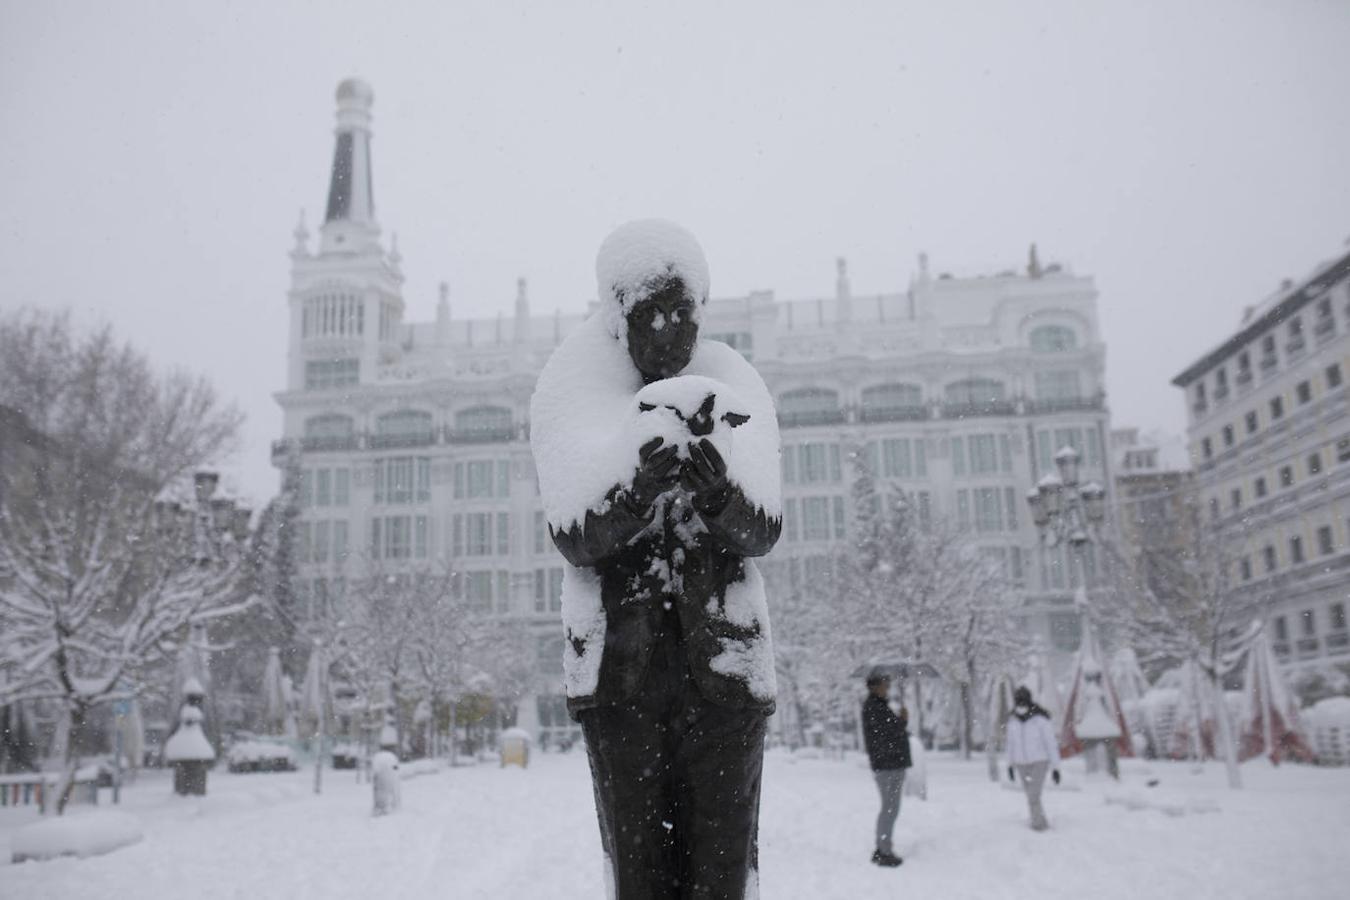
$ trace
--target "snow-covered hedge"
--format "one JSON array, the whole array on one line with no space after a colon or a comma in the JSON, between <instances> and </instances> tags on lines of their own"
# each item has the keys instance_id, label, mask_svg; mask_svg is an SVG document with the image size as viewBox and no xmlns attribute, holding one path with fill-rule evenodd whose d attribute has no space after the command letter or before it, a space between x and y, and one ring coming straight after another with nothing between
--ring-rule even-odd
<instances>
[{"instance_id":1,"label":"snow-covered hedge","mask_svg":"<svg viewBox=\"0 0 1350 900\"><path fill-rule=\"evenodd\" d=\"M64 856L87 857L106 853L142 840L143 831L140 821L133 815L119 811L99 810L43 819L14 831L10 839L12 860L16 863L31 860L44 860Z\"/></svg>"},{"instance_id":2,"label":"snow-covered hedge","mask_svg":"<svg viewBox=\"0 0 1350 900\"><path fill-rule=\"evenodd\" d=\"M232 745L226 753L229 772L258 772L291 771L296 768L294 751L288 746L262 741L241 741Z\"/></svg>"}]
</instances>

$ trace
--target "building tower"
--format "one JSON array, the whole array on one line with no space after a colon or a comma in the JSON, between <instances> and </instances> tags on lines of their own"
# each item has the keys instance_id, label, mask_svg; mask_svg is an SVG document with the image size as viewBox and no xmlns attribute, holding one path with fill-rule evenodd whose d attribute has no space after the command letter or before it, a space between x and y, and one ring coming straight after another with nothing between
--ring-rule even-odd
<instances>
[{"instance_id":1,"label":"building tower","mask_svg":"<svg viewBox=\"0 0 1350 900\"><path fill-rule=\"evenodd\" d=\"M363 80L346 79L337 86L336 137L324 220L320 230L317 255L310 253L303 221L296 231L296 243L292 253L289 358L287 385L288 391L323 391L374 381L380 366L397 360L400 352L404 306L401 294L402 279L396 251L386 252L380 243L380 229L375 216L370 144L373 91Z\"/></svg>"}]
</instances>

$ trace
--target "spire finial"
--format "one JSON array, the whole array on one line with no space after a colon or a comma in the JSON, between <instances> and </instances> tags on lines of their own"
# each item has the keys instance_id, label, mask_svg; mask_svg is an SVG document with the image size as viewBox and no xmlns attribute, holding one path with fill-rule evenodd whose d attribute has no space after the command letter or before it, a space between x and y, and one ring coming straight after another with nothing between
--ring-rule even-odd
<instances>
[{"instance_id":1,"label":"spire finial","mask_svg":"<svg viewBox=\"0 0 1350 900\"><path fill-rule=\"evenodd\" d=\"M347 79L339 84L337 91L336 137L323 230L323 249L357 253L378 252L376 241L378 234L373 197L371 150L371 108L373 104L373 92L368 84L358 79Z\"/></svg>"},{"instance_id":2,"label":"spire finial","mask_svg":"<svg viewBox=\"0 0 1350 900\"><path fill-rule=\"evenodd\" d=\"M303 258L309 255L307 243L309 236L309 232L306 226L304 209L302 208L299 213L297 225L293 231L294 245L291 252L293 258Z\"/></svg>"},{"instance_id":3,"label":"spire finial","mask_svg":"<svg viewBox=\"0 0 1350 900\"><path fill-rule=\"evenodd\" d=\"M517 280L517 295L515 305L515 317L513 333L513 338L516 343L528 342L530 338L529 329L530 315L527 285L527 280L520 276Z\"/></svg>"}]
</instances>

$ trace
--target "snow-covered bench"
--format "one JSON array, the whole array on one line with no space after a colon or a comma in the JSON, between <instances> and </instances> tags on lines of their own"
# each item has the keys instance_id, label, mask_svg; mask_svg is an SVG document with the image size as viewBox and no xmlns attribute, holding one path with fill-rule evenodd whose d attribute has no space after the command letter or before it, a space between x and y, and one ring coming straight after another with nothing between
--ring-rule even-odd
<instances>
[{"instance_id":1,"label":"snow-covered bench","mask_svg":"<svg viewBox=\"0 0 1350 900\"><path fill-rule=\"evenodd\" d=\"M0 775L0 806L37 805L44 814L50 802L54 802L61 776L54 772ZM85 767L79 771L75 780L69 802L76 804L84 803L97 806L98 798L97 773L93 767Z\"/></svg>"},{"instance_id":2,"label":"snow-covered bench","mask_svg":"<svg viewBox=\"0 0 1350 900\"><path fill-rule=\"evenodd\" d=\"M262 741L241 741L232 745L226 753L228 771L234 773L257 772L293 771L296 767L294 752L288 746Z\"/></svg>"}]
</instances>

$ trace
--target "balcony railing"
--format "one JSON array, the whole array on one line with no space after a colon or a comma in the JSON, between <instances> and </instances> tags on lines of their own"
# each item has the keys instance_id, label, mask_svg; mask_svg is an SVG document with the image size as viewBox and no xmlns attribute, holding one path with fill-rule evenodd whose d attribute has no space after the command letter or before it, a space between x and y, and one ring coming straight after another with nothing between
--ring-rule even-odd
<instances>
[{"instance_id":1,"label":"balcony railing","mask_svg":"<svg viewBox=\"0 0 1350 900\"><path fill-rule=\"evenodd\" d=\"M841 424L846 421L846 414L844 409L829 409L808 411L796 413L778 413L780 428L805 427L819 425Z\"/></svg>"},{"instance_id":2,"label":"balcony railing","mask_svg":"<svg viewBox=\"0 0 1350 900\"><path fill-rule=\"evenodd\" d=\"M1293 356L1302 353L1306 345L1303 337L1291 338L1285 345L1286 355Z\"/></svg>"},{"instance_id":3,"label":"balcony railing","mask_svg":"<svg viewBox=\"0 0 1350 900\"><path fill-rule=\"evenodd\" d=\"M922 405L908 405L906 406L874 407L863 407L861 411L861 421L869 423L878 422L916 421L926 420L931 417L931 412L929 407Z\"/></svg>"},{"instance_id":4,"label":"balcony railing","mask_svg":"<svg viewBox=\"0 0 1350 900\"><path fill-rule=\"evenodd\" d=\"M1278 365L1278 358L1273 354L1262 356L1259 362L1260 369L1265 372L1275 369Z\"/></svg>"},{"instance_id":5,"label":"balcony railing","mask_svg":"<svg viewBox=\"0 0 1350 900\"><path fill-rule=\"evenodd\" d=\"M1104 409L1105 399L1104 395L1099 394L1091 397L1072 397L1032 400L1025 403L1026 412L1032 414L1042 414L1064 412L1097 411Z\"/></svg>"},{"instance_id":6,"label":"balcony railing","mask_svg":"<svg viewBox=\"0 0 1350 900\"><path fill-rule=\"evenodd\" d=\"M368 445L370 449L398 449L431 446L436 443L434 431L397 434L374 434L368 436Z\"/></svg>"},{"instance_id":7,"label":"balcony railing","mask_svg":"<svg viewBox=\"0 0 1350 900\"><path fill-rule=\"evenodd\" d=\"M944 402L941 406L941 413L943 418L952 419L961 419L975 417L1006 415L1015 415L1018 411L1016 402L1003 400L993 400L989 401L963 402Z\"/></svg>"},{"instance_id":8,"label":"balcony railing","mask_svg":"<svg viewBox=\"0 0 1350 900\"><path fill-rule=\"evenodd\" d=\"M1330 633L1326 636L1325 641L1328 653L1339 654L1350 652L1350 632L1344 631L1338 631Z\"/></svg>"},{"instance_id":9,"label":"balcony railing","mask_svg":"<svg viewBox=\"0 0 1350 900\"><path fill-rule=\"evenodd\" d=\"M1291 647L1288 641L1276 641L1272 643L1272 648L1277 657L1285 658L1289 656L1291 651Z\"/></svg>"},{"instance_id":10,"label":"balcony railing","mask_svg":"<svg viewBox=\"0 0 1350 900\"><path fill-rule=\"evenodd\" d=\"M501 425L488 428L455 429L447 428L445 432L446 442L452 444L468 444L509 443L517 437L517 429L512 425Z\"/></svg>"},{"instance_id":11,"label":"balcony railing","mask_svg":"<svg viewBox=\"0 0 1350 900\"><path fill-rule=\"evenodd\" d=\"M1330 316L1326 316L1318 319L1314 325L1314 334L1320 340L1328 338L1335 334L1335 320Z\"/></svg>"},{"instance_id":12,"label":"balcony railing","mask_svg":"<svg viewBox=\"0 0 1350 900\"><path fill-rule=\"evenodd\" d=\"M1320 644L1319 638L1313 637L1306 637L1299 639L1296 643L1296 648L1300 658L1308 658L1317 654Z\"/></svg>"},{"instance_id":13,"label":"balcony railing","mask_svg":"<svg viewBox=\"0 0 1350 900\"><path fill-rule=\"evenodd\" d=\"M1251 369L1240 369L1237 374L1235 380L1238 387L1243 388L1250 386L1253 381L1253 375Z\"/></svg>"}]
</instances>

